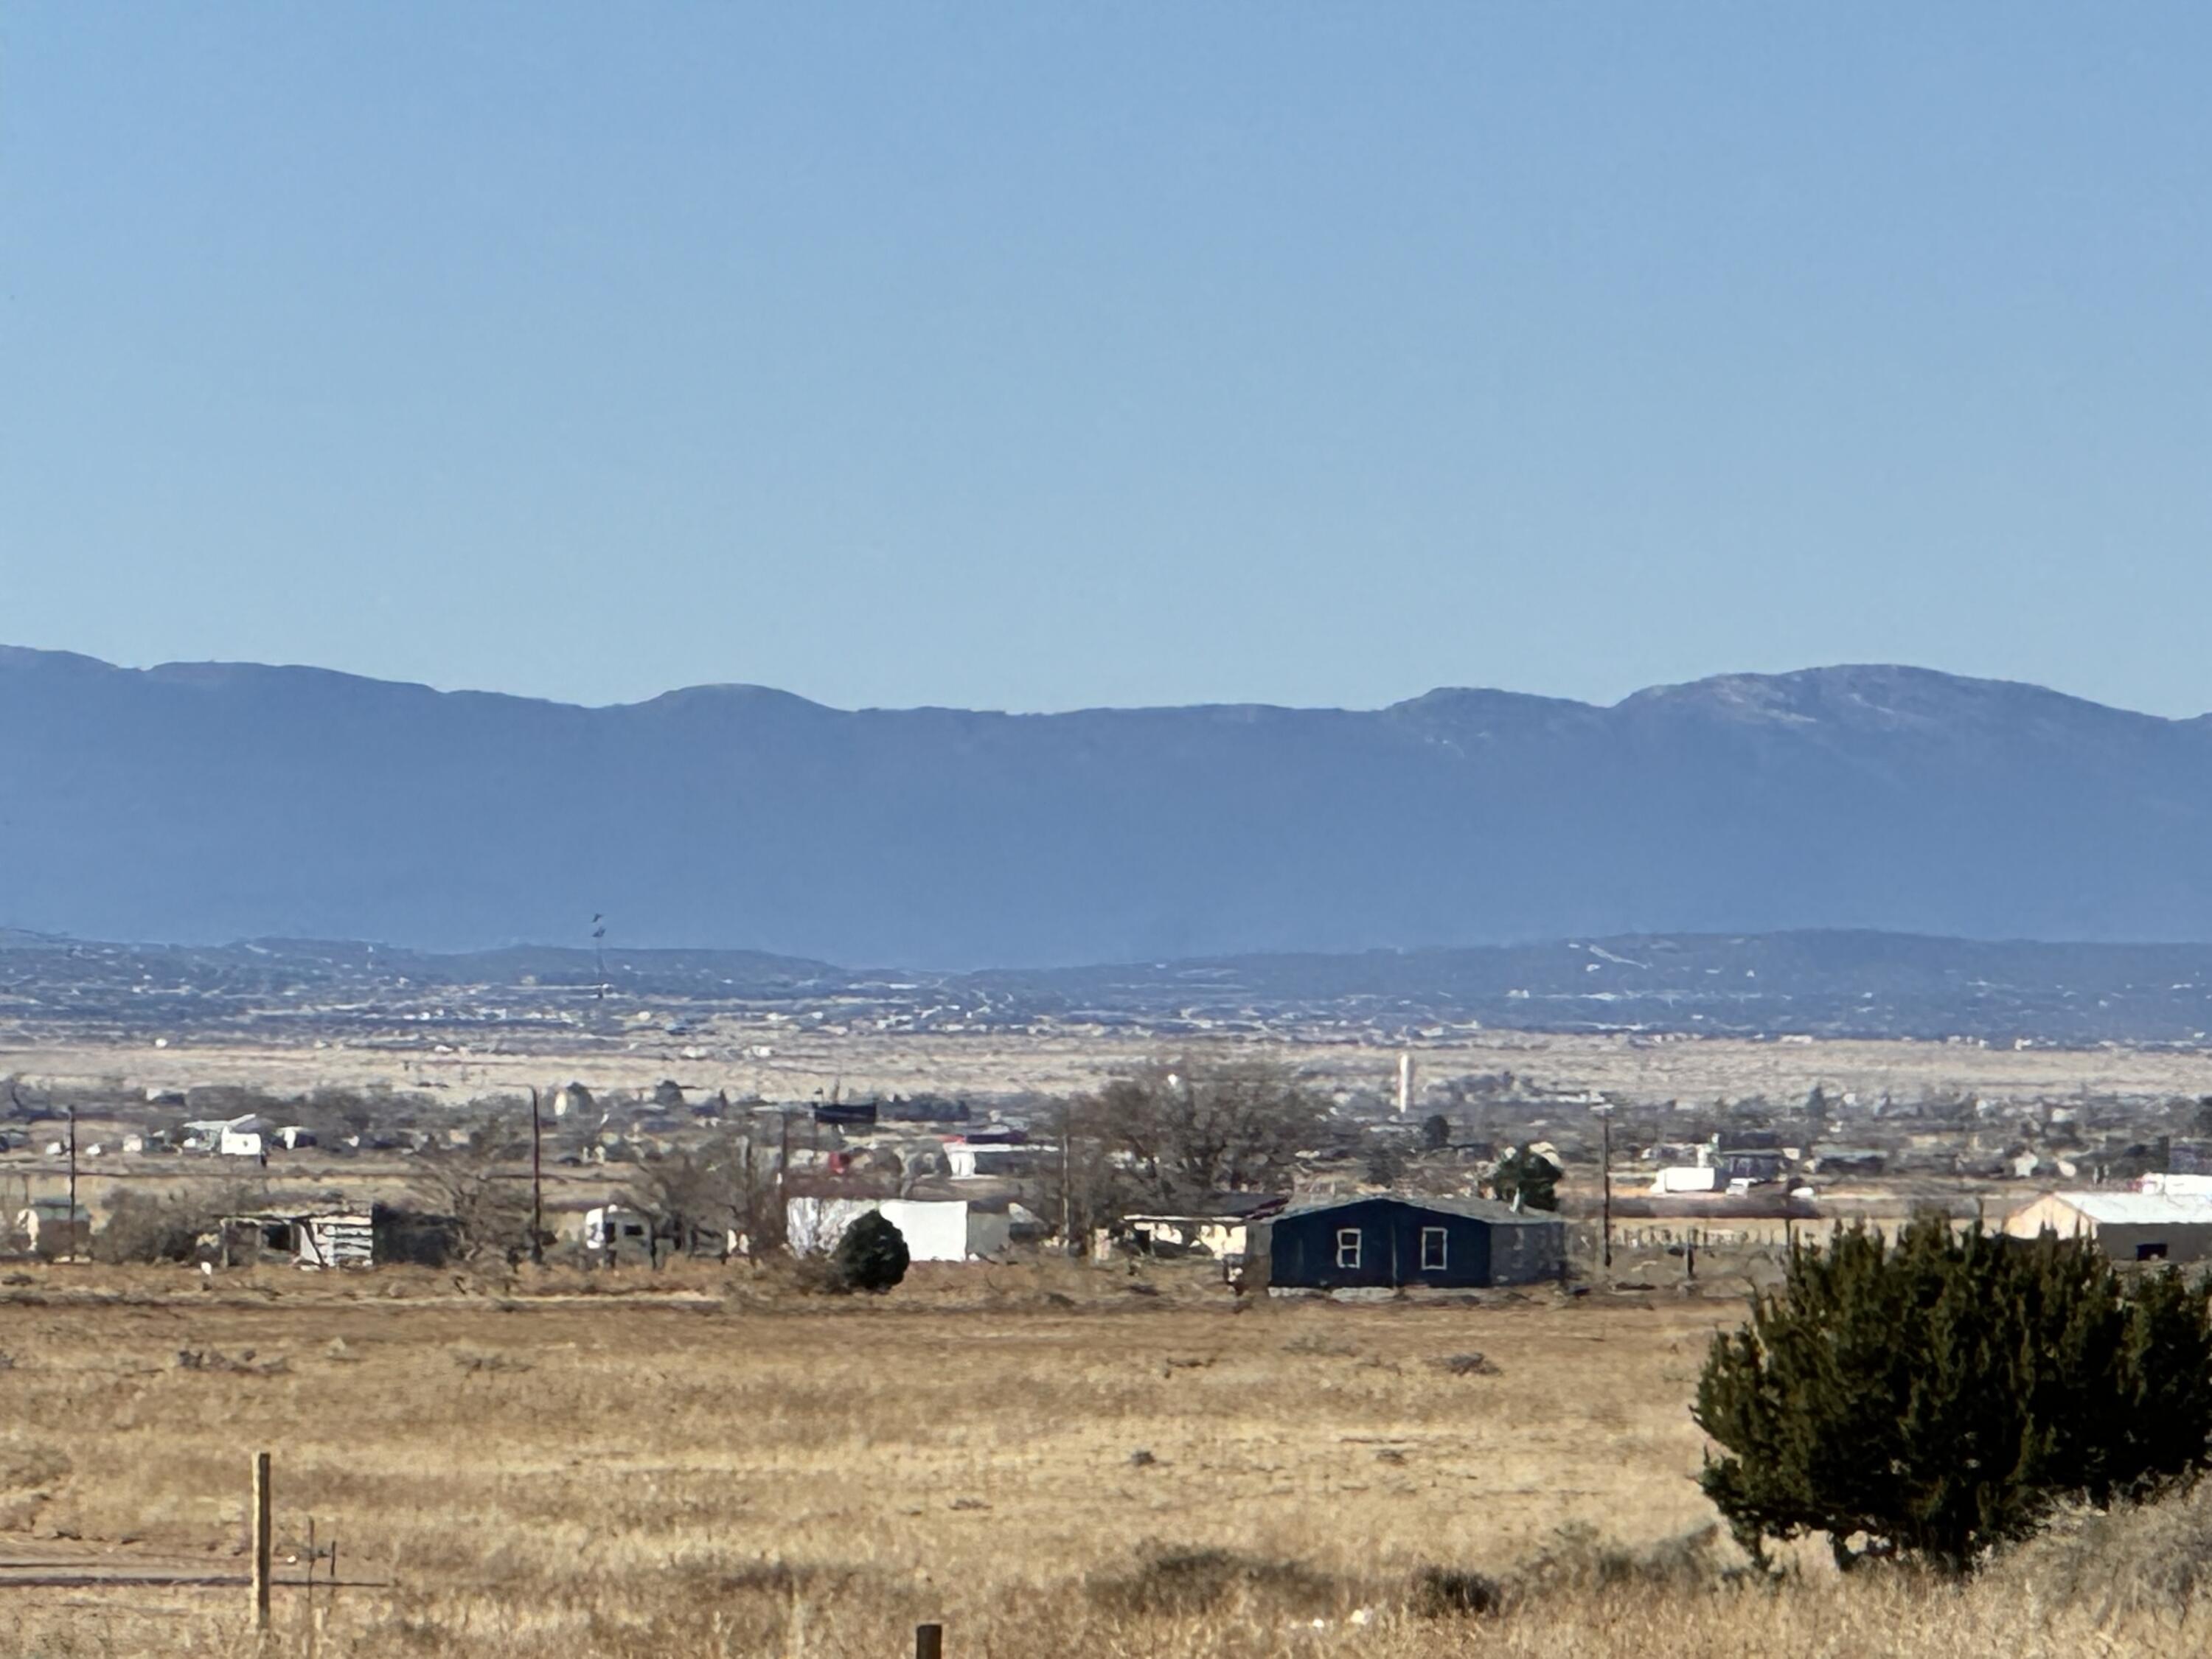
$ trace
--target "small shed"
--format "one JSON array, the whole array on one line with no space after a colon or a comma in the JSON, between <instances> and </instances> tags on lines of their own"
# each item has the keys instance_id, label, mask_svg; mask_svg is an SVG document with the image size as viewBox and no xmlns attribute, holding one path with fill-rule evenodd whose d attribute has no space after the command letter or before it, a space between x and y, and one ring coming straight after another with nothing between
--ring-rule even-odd
<instances>
[{"instance_id":1,"label":"small shed","mask_svg":"<svg viewBox=\"0 0 2212 1659\"><path fill-rule=\"evenodd\" d=\"M633 1206L615 1202L591 1208L584 1213L583 1240L585 1249L598 1261L608 1266L639 1261L658 1266L657 1234L651 1217Z\"/></svg>"},{"instance_id":2,"label":"small shed","mask_svg":"<svg viewBox=\"0 0 2212 1659\"><path fill-rule=\"evenodd\" d=\"M1324 1289L1427 1287L1467 1288L1537 1282L1558 1277L1564 1267L1565 1224L1554 1213L1520 1210L1492 1200L1380 1194L1300 1202L1250 1229L1246 1282L1255 1287Z\"/></svg>"},{"instance_id":3,"label":"small shed","mask_svg":"<svg viewBox=\"0 0 2212 1659\"><path fill-rule=\"evenodd\" d=\"M220 1222L219 1249L226 1265L283 1257L304 1268L364 1267L374 1265L379 1258L376 1218L373 1212L264 1212L225 1216Z\"/></svg>"},{"instance_id":4,"label":"small shed","mask_svg":"<svg viewBox=\"0 0 2212 1659\"><path fill-rule=\"evenodd\" d=\"M224 1216L210 1240L225 1266L283 1260L302 1268L366 1268L397 1261L436 1265L447 1258L458 1242L457 1230L449 1218L413 1213L377 1203L366 1211L266 1211Z\"/></svg>"},{"instance_id":5,"label":"small shed","mask_svg":"<svg viewBox=\"0 0 2212 1659\"><path fill-rule=\"evenodd\" d=\"M2212 1258L2212 1196L2097 1190L2046 1193L2008 1217L2002 1226L2006 1237L2031 1240L2049 1231L2062 1237L2094 1238L2109 1259L2118 1261L2196 1261Z\"/></svg>"},{"instance_id":6,"label":"small shed","mask_svg":"<svg viewBox=\"0 0 2212 1659\"><path fill-rule=\"evenodd\" d=\"M91 1239L91 1217L88 1209L80 1202L73 1206L68 1197L33 1199L16 1217L15 1231L25 1251L46 1260L86 1254Z\"/></svg>"}]
</instances>

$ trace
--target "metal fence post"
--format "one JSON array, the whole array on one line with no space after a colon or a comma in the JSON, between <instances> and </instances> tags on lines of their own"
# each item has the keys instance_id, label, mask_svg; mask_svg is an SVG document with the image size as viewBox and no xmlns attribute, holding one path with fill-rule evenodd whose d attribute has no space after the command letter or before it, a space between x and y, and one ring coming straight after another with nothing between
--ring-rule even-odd
<instances>
[{"instance_id":1,"label":"metal fence post","mask_svg":"<svg viewBox=\"0 0 2212 1659\"><path fill-rule=\"evenodd\" d=\"M271 1455L266 1450L256 1453L253 1467L253 1559L252 1578L255 1629L265 1632L270 1626L272 1544L271 1531Z\"/></svg>"}]
</instances>

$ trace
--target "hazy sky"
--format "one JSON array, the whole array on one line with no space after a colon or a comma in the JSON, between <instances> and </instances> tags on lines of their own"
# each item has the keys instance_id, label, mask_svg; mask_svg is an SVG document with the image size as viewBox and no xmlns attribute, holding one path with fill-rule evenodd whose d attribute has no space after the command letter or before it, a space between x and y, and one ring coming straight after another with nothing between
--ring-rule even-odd
<instances>
[{"instance_id":1,"label":"hazy sky","mask_svg":"<svg viewBox=\"0 0 2212 1659\"><path fill-rule=\"evenodd\" d=\"M1487 684L1608 700L1647 683L1844 660L1897 660L2031 680L2164 714L2212 707L2212 8L2181 5L1127 4L82 4L16 0L0 13L0 639L142 663L204 656L313 662L380 675L605 702L706 680L761 681L833 702L1043 708L1213 699L1375 705L1443 684Z\"/></svg>"}]
</instances>

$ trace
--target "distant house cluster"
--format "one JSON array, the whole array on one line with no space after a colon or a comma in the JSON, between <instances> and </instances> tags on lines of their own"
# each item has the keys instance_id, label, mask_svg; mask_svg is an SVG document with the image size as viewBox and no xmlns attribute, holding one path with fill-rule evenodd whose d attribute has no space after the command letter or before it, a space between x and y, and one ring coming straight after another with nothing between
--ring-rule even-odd
<instances>
[{"instance_id":1,"label":"distant house cluster","mask_svg":"<svg viewBox=\"0 0 2212 1659\"><path fill-rule=\"evenodd\" d=\"M726 1257L784 1245L804 1256L830 1253L860 1218L878 1214L897 1228L915 1263L1000 1262L1042 1246L1110 1261L1199 1260L1246 1291L1354 1295L1529 1284L1559 1277L1565 1263L1566 1225L1554 1214L1466 1195L1498 1162L1499 1146L1455 1139L1413 1116L1413 1068L1400 1065L1397 1118L1374 1135L1350 1118L1333 1119L1313 1146L1269 1167L1281 1180L1269 1190L1191 1190L1126 1164L1076 1212L1060 1193L1066 1148L1038 1133L1028 1115L933 1097L736 1103L671 1079L624 1091L568 1080L525 1103L463 1115L423 1097L392 1112L386 1103L308 1101L308 1121L289 1121L272 1099L232 1088L150 1092L144 1103L103 1114L93 1135L58 1139L51 1113L28 1127L44 1139L45 1179L115 1156L252 1163L244 1182L259 1195L208 1224L198 1255L210 1269L281 1262L308 1271L348 1272L403 1262L434 1262L492 1236L514 1260L533 1249L592 1267L653 1269L678 1254ZM509 1184L535 1169L525 1222L514 1219L523 1188L508 1184L498 1232L397 1196L428 1193L465 1204L440 1182L473 1158L492 1159ZM15 1247L27 1255L80 1255L88 1246L93 1210L42 1195L17 1214ZM732 1148L712 1180L731 1184L688 1195L663 1179L706 1147ZM1549 1139L1501 1149L1555 1176L1564 1159ZM1400 1183L1400 1168L1418 1158L1419 1180Z\"/></svg>"}]
</instances>

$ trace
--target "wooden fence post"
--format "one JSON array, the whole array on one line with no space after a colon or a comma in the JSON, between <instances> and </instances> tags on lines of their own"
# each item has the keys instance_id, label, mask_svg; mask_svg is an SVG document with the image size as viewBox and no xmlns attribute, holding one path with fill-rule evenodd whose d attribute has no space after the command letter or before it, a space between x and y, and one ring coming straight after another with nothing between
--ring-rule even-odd
<instances>
[{"instance_id":1,"label":"wooden fence post","mask_svg":"<svg viewBox=\"0 0 2212 1659\"><path fill-rule=\"evenodd\" d=\"M256 1453L253 1468L253 1559L252 1577L255 1627L258 1632L266 1632L270 1626L272 1542L271 1534L271 1456L266 1450Z\"/></svg>"},{"instance_id":2,"label":"wooden fence post","mask_svg":"<svg viewBox=\"0 0 2212 1659\"><path fill-rule=\"evenodd\" d=\"M934 1623L918 1624L915 1632L915 1659L942 1659L943 1647L943 1626Z\"/></svg>"}]
</instances>

